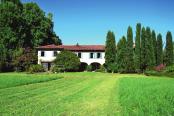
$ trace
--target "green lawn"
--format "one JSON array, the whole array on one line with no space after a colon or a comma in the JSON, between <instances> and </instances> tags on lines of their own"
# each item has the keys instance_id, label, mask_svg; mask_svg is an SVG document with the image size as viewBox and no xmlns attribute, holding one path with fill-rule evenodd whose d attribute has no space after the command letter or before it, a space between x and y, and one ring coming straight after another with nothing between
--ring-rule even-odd
<instances>
[{"instance_id":1,"label":"green lawn","mask_svg":"<svg viewBox=\"0 0 174 116\"><path fill-rule=\"evenodd\" d=\"M112 116L119 115L123 116L128 115L134 116L135 115L143 115L147 116L152 115L156 116L157 115L174 115L174 79L161 77L162 78L152 77L147 77L142 75L130 74L121 75L121 74L94 73L89 73L76 73L54 74L42 74L32 75L21 73L0 74L0 114L5 115L15 115L19 116L28 115L28 116L35 115L43 115L47 116L52 115L58 115L67 116L71 115L76 116L87 116L91 115L96 116ZM40 80L43 78L48 80L44 82L38 81L30 81L36 78ZM49 78L57 78L55 80ZM20 78L20 82L16 81ZM29 82L27 85L24 83ZM7 82L10 81L10 84Z\"/></svg>"},{"instance_id":2,"label":"green lawn","mask_svg":"<svg viewBox=\"0 0 174 116\"><path fill-rule=\"evenodd\" d=\"M22 73L24 74L20 73L22 74L16 73L3 73L1 74L0 72L0 89L4 88L13 87L17 86L30 84L44 82L52 80L54 80L62 78L62 77L57 75L43 74L35 75L37 74L33 75L35 74L28 74Z\"/></svg>"}]
</instances>

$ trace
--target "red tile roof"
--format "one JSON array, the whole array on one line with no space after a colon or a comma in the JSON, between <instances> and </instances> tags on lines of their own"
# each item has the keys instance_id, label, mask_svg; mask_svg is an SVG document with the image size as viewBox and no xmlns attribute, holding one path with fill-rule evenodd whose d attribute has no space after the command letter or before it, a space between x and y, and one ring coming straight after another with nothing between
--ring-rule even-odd
<instances>
[{"instance_id":1,"label":"red tile roof","mask_svg":"<svg viewBox=\"0 0 174 116\"><path fill-rule=\"evenodd\" d=\"M59 46L53 45L47 45L43 46L37 47L37 49L61 49L59 50L63 49L73 51L104 51L105 50L105 46L103 45L57 45Z\"/></svg>"}]
</instances>

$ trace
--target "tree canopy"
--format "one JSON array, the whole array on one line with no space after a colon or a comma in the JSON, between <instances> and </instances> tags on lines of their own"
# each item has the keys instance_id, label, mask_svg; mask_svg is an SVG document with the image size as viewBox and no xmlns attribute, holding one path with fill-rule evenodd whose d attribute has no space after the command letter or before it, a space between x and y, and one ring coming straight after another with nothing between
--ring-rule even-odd
<instances>
[{"instance_id":1,"label":"tree canopy","mask_svg":"<svg viewBox=\"0 0 174 116\"><path fill-rule=\"evenodd\" d=\"M51 44L58 44L56 45L62 44L60 39L59 38L55 33L53 30L53 26L52 15L49 13L47 16L45 13L36 3L26 3L24 4L19 1L21 0L2 0L2 2L0 5L0 48L4 48L0 50L1 54L3 54L1 59L3 59L0 64L7 64L0 67L13 67L13 62L17 57L22 55L25 52L20 52L21 54L18 53L19 49L23 48L23 50L30 48L33 49L38 46L40 45Z\"/></svg>"}]
</instances>

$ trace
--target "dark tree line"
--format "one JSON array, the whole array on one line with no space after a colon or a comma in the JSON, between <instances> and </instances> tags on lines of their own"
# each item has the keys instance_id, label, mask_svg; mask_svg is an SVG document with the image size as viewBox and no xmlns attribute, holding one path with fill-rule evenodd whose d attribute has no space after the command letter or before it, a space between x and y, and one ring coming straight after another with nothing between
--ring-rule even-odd
<instances>
[{"instance_id":1,"label":"dark tree line","mask_svg":"<svg viewBox=\"0 0 174 116\"><path fill-rule=\"evenodd\" d=\"M172 35L170 31L167 32L166 39L166 44L164 48L163 45L163 41L161 33L157 34L156 34L155 30L151 30L150 27L142 27L140 23L138 23L136 27L136 31L135 42L133 39L133 32L131 27L129 25L127 32L127 38L124 36L120 39L117 45L116 44L114 38L108 38L109 32L108 32L107 36L105 57L106 63L105 65L108 72L108 70L113 70L109 67L114 67L115 72L127 73L138 72L143 72L148 69L148 70L152 69L156 66L161 65L159 64L164 64L167 66L169 66L173 64L174 60L173 55L174 57L173 50L173 44ZM111 60L113 62L109 62L111 58L113 59L115 56L115 60ZM115 42L110 42L111 40ZM112 33L114 36L113 32Z\"/></svg>"},{"instance_id":2,"label":"dark tree line","mask_svg":"<svg viewBox=\"0 0 174 116\"><path fill-rule=\"evenodd\" d=\"M14 70L15 65L17 64L17 60L20 56L24 57L23 55L28 51L34 52L34 49L36 46L48 44L61 44L61 40L59 38L55 33L53 30L54 25L52 19L52 14L50 13L49 12L47 16L45 13L36 3L26 3L24 4L19 1L21 0L1 0L0 7L0 59L0 71L3 71ZM27 49L32 49L30 50Z\"/></svg>"}]
</instances>

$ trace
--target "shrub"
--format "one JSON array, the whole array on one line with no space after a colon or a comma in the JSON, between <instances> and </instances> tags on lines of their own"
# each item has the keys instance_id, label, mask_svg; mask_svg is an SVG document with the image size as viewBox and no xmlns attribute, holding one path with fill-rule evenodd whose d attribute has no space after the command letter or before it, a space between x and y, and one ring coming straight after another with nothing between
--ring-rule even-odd
<instances>
[{"instance_id":1,"label":"shrub","mask_svg":"<svg viewBox=\"0 0 174 116\"><path fill-rule=\"evenodd\" d=\"M165 70L165 72L170 73L174 72L174 65L170 66L168 66Z\"/></svg>"},{"instance_id":2,"label":"shrub","mask_svg":"<svg viewBox=\"0 0 174 116\"><path fill-rule=\"evenodd\" d=\"M63 67L64 71L77 71L79 68L80 64L80 60L76 54L70 51L64 50L65 51L61 51L57 56L54 62L55 64L55 65Z\"/></svg>"},{"instance_id":3,"label":"shrub","mask_svg":"<svg viewBox=\"0 0 174 116\"><path fill-rule=\"evenodd\" d=\"M106 70L104 66L102 64L99 69L96 70L96 72L106 72Z\"/></svg>"},{"instance_id":4,"label":"shrub","mask_svg":"<svg viewBox=\"0 0 174 116\"><path fill-rule=\"evenodd\" d=\"M92 72L92 67L93 66L89 65L86 67L86 71L90 72L91 70Z\"/></svg>"},{"instance_id":5,"label":"shrub","mask_svg":"<svg viewBox=\"0 0 174 116\"><path fill-rule=\"evenodd\" d=\"M55 66L51 67L51 72L56 73L60 73L65 71L65 69L64 68L57 65L53 65Z\"/></svg>"},{"instance_id":6,"label":"shrub","mask_svg":"<svg viewBox=\"0 0 174 116\"><path fill-rule=\"evenodd\" d=\"M106 70L107 68L107 72L112 73L117 73L118 71L118 66L114 63L111 64L105 67L107 67Z\"/></svg>"},{"instance_id":7,"label":"shrub","mask_svg":"<svg viewBox=\"0 0 174 116\"><path fill-rule=\"evenodd\" d=\"M156 77L159 73L157 71L153 70L147 70L143 73L147 76L154 75L155 76L156 74Z\"/></svg>"},{"instance_id":8,"label":"shrub","mask_svg":"<svg viewBox=\"0 0 174 116\"><path fill-rule=\"evenodd\" d=\"M166 66L162 64L154 68L154 70L147 70L145 71L145 75L150 76L148 75L159 76L163 76L172 77L173 79L174 75L173 77L174 73L174 65L172 66L170 66L166 67Z\"/></svg>"},{"instance_id":9,"label":"shrub","mask_svg":"<svg viewBox=\"0 0 174 116\"><path fill-rule=\"evenodd\" d=\"M13 65L15 66L15 70L19 72L24 71L25 71L29 70L30 66L34 65L32 64L37 64L37 56L34 50L30 49L31 48L28 48L24 49L22 53L15 59L14 58Z\"/></svg>"},{"instance_id":10,"label":"shrub","mask_svg":"<svg viewBox=\"0 0 174 116\"><path fill-rule=\"evenodd\" d=\"M145 71L145 75L150 76L150 75L155 76L161 77L159 76L164 77L169 77L173 78L174 76L173 77L174 73L174 72L170 72L170 73L163 71L160 72L152 70L147 70L149 71Z\"/></svg>"},{"instance_id":11,"label":"shrub","mask_svg":"<svg viewBox=\"0 0 174 116\"><path fill-rule=\"evenodd\" d=\"M31 65L29 68L28 72L31 73L45 72L45 70L43 66L38 64L36 65Z\"/></svg>"},{"instance_id":12,"label":"shrub","mask_svg":"<svg viewBox=\"0 0 174 116\"><path fill-rule=\"evenodd\" d=\"M163 71L166 67L166 65L165 64L161 64L159 65L154 68L156 72L157 70L158 72Z\"/></svg>"}]
</instances>

